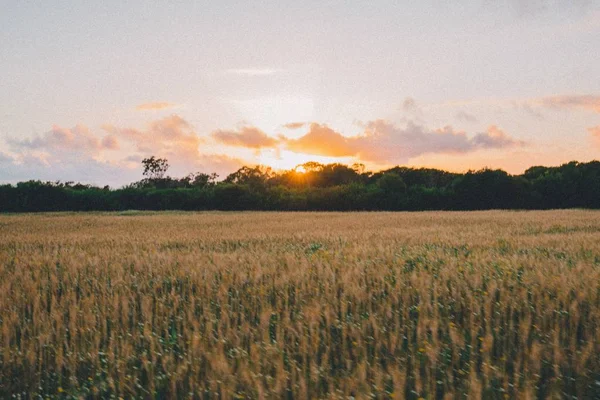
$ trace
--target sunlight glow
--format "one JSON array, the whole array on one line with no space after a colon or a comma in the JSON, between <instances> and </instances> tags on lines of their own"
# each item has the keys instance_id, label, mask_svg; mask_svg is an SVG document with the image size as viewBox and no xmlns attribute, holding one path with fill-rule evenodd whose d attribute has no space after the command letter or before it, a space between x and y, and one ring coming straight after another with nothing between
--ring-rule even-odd
<instances>
[{"instance_id":1,"label":"sunlight glow","mask_svg":"<svg viewBox=\"0 0 600 400\"><path fill-rule=\"evenodd\" d=\"M318 156L313 154L292 152L288 150L264 150L257 156L257 163L263 165L267 165L271 167L275 170L289 170L296 169L296 167L310 161L314 161L323 164L337 163L350 164L356 161L350 157L338 157Z\"/></svg>"}]
</instances>

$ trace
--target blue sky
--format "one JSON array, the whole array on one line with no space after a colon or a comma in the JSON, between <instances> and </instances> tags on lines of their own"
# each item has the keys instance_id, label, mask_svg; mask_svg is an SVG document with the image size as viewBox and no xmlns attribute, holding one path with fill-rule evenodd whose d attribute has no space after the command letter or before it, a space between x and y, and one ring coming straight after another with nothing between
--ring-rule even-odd
<instances>
[{"instance_id":1,"label":"blue sky","mask_svg":"<svg viewBox=\"0 0 600 400\"><path fill-rule=\"evenodd\" d=\"M600 86L598 56L600 52L600 1L506 1L476 0L451 3L438 1L405 4L395 1L351 2L334 1L222 2L185 1L175 2L108 1L2 2L0 30L0 181L11 182L27 179L80 180L101 184L119 185L140 177L140 158L153 154L170 158L174 175L195 171L218 172L223 175L244 164L266 164L280 169L310 160L326 162L363 162L375 170L393 165L430 166L460 171L488 166L517 173L534 164L555 165L572 160L586 161L600 157Z\"/></svg>"}]
</instances>

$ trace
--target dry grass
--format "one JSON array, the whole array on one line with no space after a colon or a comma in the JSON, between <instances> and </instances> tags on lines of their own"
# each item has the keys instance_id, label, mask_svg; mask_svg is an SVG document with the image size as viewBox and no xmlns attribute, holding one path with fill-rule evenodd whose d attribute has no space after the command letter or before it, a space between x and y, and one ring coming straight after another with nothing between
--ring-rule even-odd
<instances>
[{"instance_id":1,"label":"dry grass","mask_svg":"<svg viewBox=\"0 0 600 400\"><path fill-rule=\"evenodd\" d=\"M598 398L600 389L600 212L584 211L541 212L411 213L160 213L0 215L0 396L98 397L349 398L555 398L559 397Z\"/></svg>"}]
</instances>

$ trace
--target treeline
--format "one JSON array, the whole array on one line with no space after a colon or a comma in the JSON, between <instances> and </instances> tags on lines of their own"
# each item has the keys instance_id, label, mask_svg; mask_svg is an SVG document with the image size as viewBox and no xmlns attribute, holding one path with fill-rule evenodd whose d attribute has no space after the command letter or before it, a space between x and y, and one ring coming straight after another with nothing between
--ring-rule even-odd
<instances>
[{"instance_id":1,"label":"treeline","mask_svg":"<svg viewBox=\"0 0 600 400\"><path fill-rule=\"evenodd\" d=\"M72 183L31 181L0 186L0 212L74 211L153 210L320 210L340 211L361 210L472 210L497 209L600 208L600 161L585 163L571 162L558 167L531 167L521 175L511 175L501 170L484 169L460 174L435 169L396 167L376 173L365 171L363 165L322 164L310 162L288 171L276 172L264 167L244 167L217 182L217 174L195 173L182 178L164 177L169 164L164 159L144 159L144 179L119 189Z\"/></svg>"}]
</instances>

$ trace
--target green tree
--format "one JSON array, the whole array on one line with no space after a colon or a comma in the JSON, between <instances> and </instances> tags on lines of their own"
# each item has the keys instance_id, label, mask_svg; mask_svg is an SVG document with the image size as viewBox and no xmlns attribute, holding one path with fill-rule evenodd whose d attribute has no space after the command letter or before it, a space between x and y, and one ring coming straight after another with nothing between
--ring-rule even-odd
<instances>
[{"instance_id":1,"label":"green tree","mask_svg":"<svg viewBox=\"0 0 600 400\"><path fill-rule=\"evenodd\" d=\"M161 158L157 158L154 156L142 159L142 164L144 168L143 175L152 180L163 179L169 167L168 160Z\"/></svg>"},{"instance_id":2,"label":"green tree","mask_svg":"<svg viewBox=\"0 0 600 400\"><path fill-rule=\"evenodd\" d=\"M402 178L397 174L393 172L389 172L382 175L377 181L377 185L384 193L389 194L406 194L407 186Z\"/></svg>"}]
</instances>

